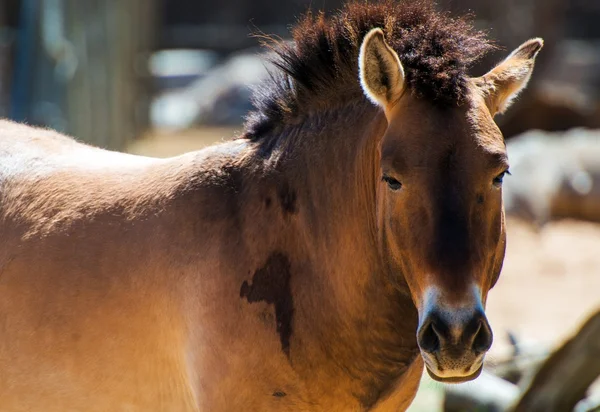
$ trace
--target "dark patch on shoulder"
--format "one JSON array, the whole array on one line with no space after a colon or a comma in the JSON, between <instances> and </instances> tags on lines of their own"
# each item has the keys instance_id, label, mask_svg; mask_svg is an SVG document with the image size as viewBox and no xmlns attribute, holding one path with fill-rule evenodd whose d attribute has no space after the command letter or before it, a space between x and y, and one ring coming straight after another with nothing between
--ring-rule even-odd
<instances>
[{"instance_id":1,"label":"dark patch on shoulder","mask_svg":"<svg viewBox=\"0 0 600 412\"><path fill-rule=\"evenodd\" d=\"M293 188L286 181L279 187L278 194L283 212L289 214L293 214L297 213L297 195Z\"/></svg>"},{"instance_id":2,"label":"dark patch on shoulder","mask_svg":"<svg viewBox=\"0 0 600 412\"><path fill-rule=\"evenodd\" d=\"M223 195L220 200L220 204L214 208L225 213L225 218L229 221L236 233L241 232L242 222L242 207L240 201L240 196L244 188L244 179L243 172L239 167L227 166L222 169L224 173L220 185Z\"/></svg>"},{"instance_id":3,"label":"dark patch on shoulder","mask_svg":"<svg viewBox=\"0 0 600 412\"><path fill-rule=\"evenodd\" d=\"M224 166L222 169L224 173L224 177L223 182L224 188L228 191L237 194L241 192L243 188L243 171L239 167L229 166Z\"/></svg>"},{"instance_id":4,"label":"dark patch on shoulder","mask_svg":"<svg viewBox=\"0 0 600 412\"><path fill-rule=\"evenodd\" d=\"M256 271L253 276L251 285L245 280L241 286L240 293L240 298L246 298L249 303L260 302L265 302L269 304L273 304L275 308L276 329L280 337L281 345L283 351L289 357L289 351L290 339L292 332L292 323L294 311L290 281L291 275L289 258L280 252L275 252L268 259L264 266Z\"/></svg>"},{"instance_id":5,"label":"dark patch on shoulder","mask_svg":"<svg viewBox=\"0 0 600 412\"><path fill-rule=\"evenodd\" d=\"M222 166L217 170L198 176L198 181L202 181L201 186L205 186L207 190L195 190L192 186L189 191L194 200L194 212L201 216L199 223L218 221L226 221L226 227L231 227L238 236L241 230L242 220L242 198L244 190L244 171L238 167L230 165Z\"/></svg>"},{"instance_id":6,"label":"dark patch on shoulder","mask_svg":"<svg viewBox=\"0 0 600 412\"><path fill-rule=\"evenodd\" d=\"M265 206L267 209L270 208L272 201L270 197L266 197L264 201Z\"/></svg>"},{"instance_id":7,"label":"dark patch on shoulder","mask_svg":"<svg viewBox=\"0 0 600 412\"><path fill-rule=\"evenodd\" d=\"M273 394L274 397L285 397L287 394L285 392L281 391L275 391Z\"/></svg>"}]
</instances>

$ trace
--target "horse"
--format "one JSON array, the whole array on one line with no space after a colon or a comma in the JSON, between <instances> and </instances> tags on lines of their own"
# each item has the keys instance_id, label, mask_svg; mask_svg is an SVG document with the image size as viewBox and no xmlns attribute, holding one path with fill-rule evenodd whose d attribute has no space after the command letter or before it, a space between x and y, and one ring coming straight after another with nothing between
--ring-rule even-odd
<instances>
[{"instance_id":1,"label":"horse","mask_svg":"<svg viewBox=\"0 0 600 412\"><path fill-rule=\"evenodd\" d=\"M499 278L506 245L501 185L509 166L503 136L492 118L505 110L527 83L543 40L530 39L480 78L467 75L471 64L494 47L466 18L450 17L427 2L361 2L350 3L332 17L309 13L293 27L293 42L272 44L278 55L271 78L254 93L254 106L239 137L205 149L162 160L96 149L57 132L4 121L0 122L0 409L7 411L240 411L385 411L406 409L414 398L424 369L439 382L464 382L478 377L493 336L484 311L488 293Z\"/></svg>"}]
</instances>

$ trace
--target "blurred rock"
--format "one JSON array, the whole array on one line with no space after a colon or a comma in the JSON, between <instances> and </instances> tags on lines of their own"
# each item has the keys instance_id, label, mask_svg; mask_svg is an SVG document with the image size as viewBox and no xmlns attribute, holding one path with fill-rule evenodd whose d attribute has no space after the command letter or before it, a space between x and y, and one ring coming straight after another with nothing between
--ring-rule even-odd
<instances>
[{"instance_id":1,"label":"blurred rock","mask_svg":"<svg viewBox=\"0 0 600 412\"><path fill-rule=\"evenodd\" d=\"M155 87L159 93L171 89L186 87L194 81L202 77L213 67L219 62L219 54L213 51L209 50L170 49L156 52L151 55L148 62L148 70L154 79Z\"/></svg>"},{"instance_id":2,"label":"blurred rock","mask_svg":"<svg viewBox=\"0 0 600 412\"><path fill-rule=\"evenodd\" d=\"M575 87L566 84L552 83L545 83L536 90L525 91L527 98L523 100L519 106L505 116L497 119L500 127L507 140L511 140L516 136L533 129L549 131L566 131L573 128L600 128L600 107L596 99L592 99L582 93L582 89L593 87L589 85L579 85Z\"/></svg>"},{"instance_id":3,"label":"blurred rock","mask_svg":"<svg viewBox=\"0 0 600 412\"><path fill-rule=\"evenodd\" d=\"M494 412L506 412L519 396L519 388L511 383L484 370L477 379L464 385L447 385L445 388L445 394L443 412L475 412L479 411Z\"/></svg>"},{"instance_id":4,"label":"blurred rock","mask_svg":"<svg viewBox=\"0 0 600 412\"><path fill-rule=\"evenodd\" d=\"M525 133L510 140L507 144L512 176L506 177L503 191L506 213L542 224L552 219L563 218L573 218L600 222L600 130L574 129L563 133L550 133L536 130Z\"/></svg>"},{"instance_id":5,"label":"blurred rock","mask_svg":"<svg viewBox=\"0 0 600 412\"><path fill-rule=\"evenodd\" d=\"M165 93L154 100L151 110L151 118L155 127L174 129L185 129L199 124L208 125L238 125L243 122L243 118L252 107L250 101L252 87L256 86L268 76L271 65L266 54L259 55L252 49L233 55L222 63L215 66L209 70L200 78L184 88Z\"/></svg>"}]
</instances>

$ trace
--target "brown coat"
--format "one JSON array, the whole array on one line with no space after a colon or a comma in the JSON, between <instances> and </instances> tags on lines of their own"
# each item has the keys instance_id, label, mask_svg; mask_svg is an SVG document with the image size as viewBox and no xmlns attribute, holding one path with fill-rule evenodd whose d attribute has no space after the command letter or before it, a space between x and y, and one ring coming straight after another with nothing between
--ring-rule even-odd
<instances>
[{"instance_id":1,"label":"brown coat","mask_svg":"<svg viewBox=\"0 0 600 412\"><path fill-rule=\"evenodd\" d=\"M295 29L297 48L280 50L282 74L256 99L257 111L250 116L245 135L233 141L163 161L115 153L85 146L57 133L4 121L0 122L0 411L166 411L405 410L416 393L424 362L434 379L463 382L478 375L492 335L483 311L488 292L498 278L504 254L504 227L500 184L507 167L504 144L491 116L503 109L528 80L541 40L527 42L481 79L469 79L464 69L486 48L483 39L464 22L452 20L421 4L355 3L331 21L309 16Z\"/></svg>"}]
</instances>

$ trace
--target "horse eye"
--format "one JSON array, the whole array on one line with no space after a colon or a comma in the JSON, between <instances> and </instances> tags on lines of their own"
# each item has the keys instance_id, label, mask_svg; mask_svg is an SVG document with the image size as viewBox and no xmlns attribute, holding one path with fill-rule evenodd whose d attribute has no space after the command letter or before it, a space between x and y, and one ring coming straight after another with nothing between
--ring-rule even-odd
<instances>
[{"instance_id":1,"label":"horse eye","mask_svg":"<svg viewBox=\"0 0 600 412\"><path fill-rule=\"evenodd\" d=\"M400 182L396 179L392 177L385 175L382 178L383 181L387 183L391 190L398 190L402 187L402 183Z\"/></svg>"},{"instance_id":2,"label":"horse eye","mask_svg":"<svg viewBox=\"0 0 600 412\"><path fill-rule=\"evenodd\" d=\"M502 185L504 176L508 174L509 176L510 174L511 173L507 170L501 173L493 179L493 183L498 186Z\"/></svg>"}]
</instances>

